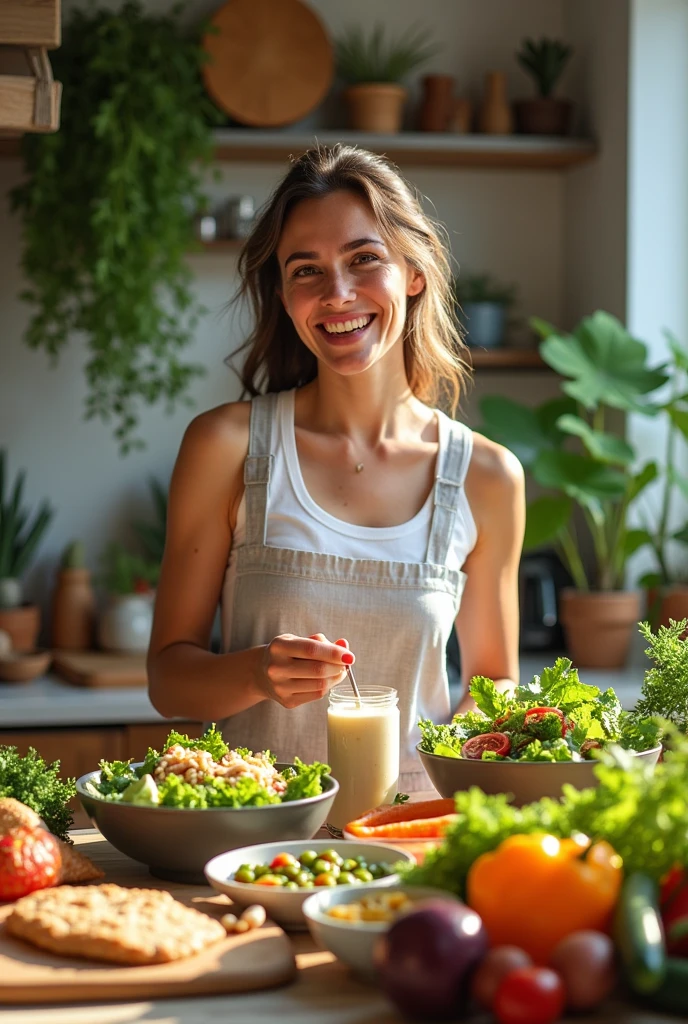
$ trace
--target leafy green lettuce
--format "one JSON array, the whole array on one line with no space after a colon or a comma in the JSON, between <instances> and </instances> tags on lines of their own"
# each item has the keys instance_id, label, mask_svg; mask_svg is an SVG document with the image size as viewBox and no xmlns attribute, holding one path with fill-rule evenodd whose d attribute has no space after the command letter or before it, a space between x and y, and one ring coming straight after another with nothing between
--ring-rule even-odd
<instances>
[{"instance_id":1,"label":"leafy green lettuce","mask_svg":"<svg viewBox=\"0 0 688 1024\"><path fill-rule=\"evenodd\" d=\"M507 694L501 693L491 679L481 676L472 678L470 691L478 710L455 715L451 723L436 725L427 719L420 719L421 750L445 756L461 757L461 748L469 737L495 731L508 734L511 741L509 760L562 761L579 759L582 744L592 739L601 743L615 742L629 749L644 750L658 743L659 729L649 720L641 720L622 711L619 699L611 687L603 692L597 687L582 682L568 658L558 658L553 665ZM560 717L555 713L526 717L529 708L553 706L564 714L568 728L563 738ZM482 756L486 760L503 759L486 751Z\"/></svg>"}]
</instances>

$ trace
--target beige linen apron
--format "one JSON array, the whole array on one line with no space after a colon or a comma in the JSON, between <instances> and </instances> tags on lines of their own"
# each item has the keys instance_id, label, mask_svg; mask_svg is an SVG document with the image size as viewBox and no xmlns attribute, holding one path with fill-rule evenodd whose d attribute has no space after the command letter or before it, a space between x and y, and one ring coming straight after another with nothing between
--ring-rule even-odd
<instances>
[{"instance_id":1,"label":"beige linen apron","mask_svg":"<svg viewBox=\"0 0 688 1024\"><path fill-rule=\"evenodd\" d=\"M234 651L265 644L284 632L306 637L319 631L332 640L345 636L356 656L356 682L394 687L399 693L403 789L430 788L413 748L412 731L417 721L425 681L447 687L445 648L456 616L466 578L464 573L445 566L458 502L472 448L470 430L451 420L446 449L439 454L434 489L434 506L426 560L421 563L350 558L331 554L267 546L266 541L268 497L272 459L270 442L277 395L270 394L252 399L249 449L245 464L246 542L238 550L230 636L223 637L223 650ZM269 700L221 721L222 734L229 745L271 750L280 761L292 761L295 755L308 762L327 759L326 717L328 697L289 710Z\"/></svg>"}]
</instances>

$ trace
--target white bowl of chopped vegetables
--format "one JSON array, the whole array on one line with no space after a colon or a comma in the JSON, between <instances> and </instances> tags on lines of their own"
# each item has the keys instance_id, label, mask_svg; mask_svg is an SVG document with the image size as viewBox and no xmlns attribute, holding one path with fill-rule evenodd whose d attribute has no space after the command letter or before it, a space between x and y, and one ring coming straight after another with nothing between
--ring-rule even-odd
<instances>
[{"instance_id":1,"label":"white bowl of chopped vegetables","mask_svg":"<svg viewBox=\"0 0 688 1024\"><path fill-rule=\"evenodd\" d=\"M325 822L339 785L329 774L328 767L318 762L308 766L296 759L294 765L275 763L268 753L229 749L213 726L198 740L171 731L161 753L150 748L143 762L101 762L100 769L82 776L76 783L77 795L92 821L116 849L145 864L156 877L201 884L205 882L204 865L216 855L238 847L281 840L303 840L311 838Z\"/></svg>"},{"instance_id":2,"label":"white bowl of chopped vegetables","mask_svg":"<svg viewBox=\"0 0 688 1024\"><path fill-rule=\"evenodd\" d=\"M393 845L346 840L312 840L268 843L229 851L212 859L205 867L206 879L216 890L227 895L241 908L254 904L262 905L271 919L289 930L304 930L307 926L302 910L303 903L312 893L328 889L355 891L362 889L376 891L399 883L398 864L414 864L414 856Z\"/></svg>"},{"instance_id":3,"label":"white bowl of chopped vegetables","mask_svg":"<svg viewBox=\"0 0 688 1024\"><path fill-rule=\"evenodd\" d=\"M426 719L420 722L422 738L416 750L436 790L445 798L474 786L489 794L511 793L517 806L546 797L558 798L565 783L581 789L596 785L595 767L599 751L614 744L626 749L629 754L656 763L661 752L660 727L655 721L622 710L618 697L610 687L605 692L580 680L569 659L561 658L510 694L500 694L492 680L476 676L471 683L471 693L478 710L455 715L450 724L437 725Z\"/></svg>"}]
</instances>

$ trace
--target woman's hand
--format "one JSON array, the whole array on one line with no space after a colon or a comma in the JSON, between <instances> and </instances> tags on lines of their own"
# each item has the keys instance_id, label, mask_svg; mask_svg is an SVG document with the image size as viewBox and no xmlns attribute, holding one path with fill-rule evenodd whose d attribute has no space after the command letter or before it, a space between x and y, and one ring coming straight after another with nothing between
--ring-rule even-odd
<instances>
[{"instance_id":1,"label":"woman's hand","mask_svg":"<svg viewBox=\"0 0 688 1024\"><path fill-rule=\"evenodd\" d=\"M348 650L348 643L343 638L332 644L323 634L319 633L306 638L288 634L279 635L263 648L258 684L258 688L265 697L289 709L320 699L335 685L346 677L346 664L354 664L354 656Z\"/></svg>"}]
</instances>

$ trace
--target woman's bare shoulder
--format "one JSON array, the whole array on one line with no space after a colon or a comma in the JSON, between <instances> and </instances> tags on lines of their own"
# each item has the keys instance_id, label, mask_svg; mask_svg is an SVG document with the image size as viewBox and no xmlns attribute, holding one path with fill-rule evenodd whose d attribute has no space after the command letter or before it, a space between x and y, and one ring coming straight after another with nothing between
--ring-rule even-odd
<instances>
[{"instance_id":1,"label":"woman's bare shoulder","mask_svg":"<svg viewBox=\"0 0 688 1024\"><path fill-rule=\"evenodd\" d=\"M468 492L473 492L477 498L486 498L492 501L518 497L522 493L524 485L524 473L522 465L516 456L510 450L479 433L473 431L473 452L467 475L466 486Z\"/></svg>"},{"instance_id":2,"label":"woman's bare shoulder","mask_svg":"<svg viewBox=\"0 0 688 1024\"><path fill-rule=\"evenodd\" d=\"M186 429L182 445L182 451L186 450L195 456L216 457L226 458L230 456L245 457L248 446L250 413L251 405L250 401L238 401L217 406L198 415L191 421Z\"/></svg>"}]
</instances>

